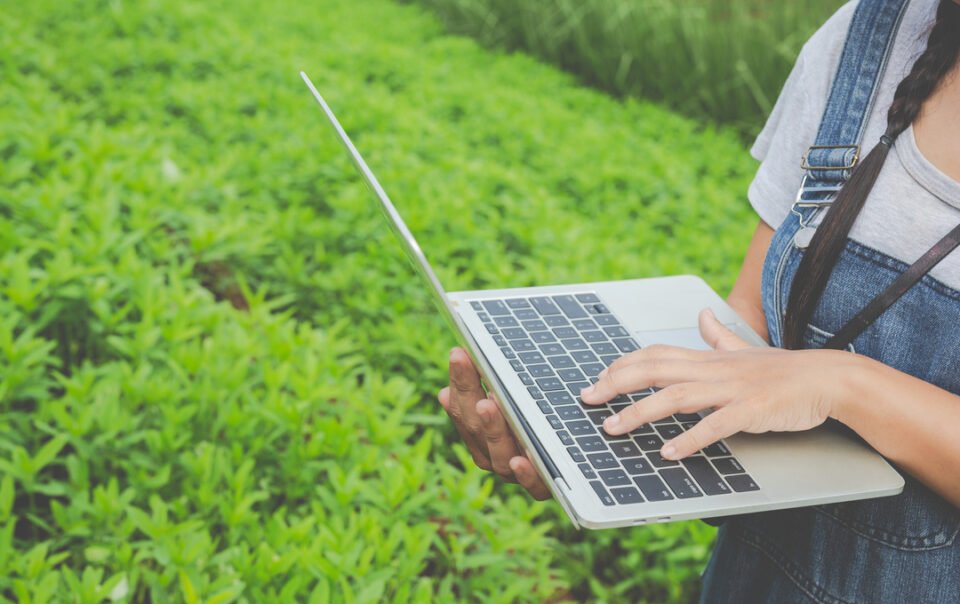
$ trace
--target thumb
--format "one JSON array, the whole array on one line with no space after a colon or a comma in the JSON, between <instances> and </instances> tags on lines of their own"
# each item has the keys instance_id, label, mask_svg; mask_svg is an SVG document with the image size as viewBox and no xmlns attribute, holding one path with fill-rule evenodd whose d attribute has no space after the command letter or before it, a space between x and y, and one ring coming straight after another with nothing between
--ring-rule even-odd
<instances>
[{"instance_id":1,"label":"thumb","mask_svg":"<svg viewBox=\"0 0 960 604\"><path fill-rule=\"evenodd\" d=\"M738 350L750 347L750 344L737 335L719 321L711 309L708 308L701 311L699 315L699 327L700 333L705 342L713 348L717 350L728 351Z\"/></svg>"}]
</instances>

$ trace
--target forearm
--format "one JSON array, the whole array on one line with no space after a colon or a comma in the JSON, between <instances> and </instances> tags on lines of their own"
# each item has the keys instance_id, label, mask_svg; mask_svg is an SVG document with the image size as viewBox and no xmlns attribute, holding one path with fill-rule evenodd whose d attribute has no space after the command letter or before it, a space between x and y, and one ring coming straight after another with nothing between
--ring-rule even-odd
<instances>
[{"instance_id":1,"label":"forearm","mask_svg":"<svg viewBox=\"0 0 960 604\"><path fill-rule=\"evenodd\" d=\"M832 413L834 417L851 428L882 454L956 506L960 507L960 434L960 397L928 383L863 356L840 353L844 358L838 368L843 396L839 397Z\"/></svg>"},{"instance_id":2,"label":"forearm","mask_svg":"<svg viewBox=\"0 0 960 604\"><path fill-rule=\"evenodd\" d=\"M738 277L727 299L728 304L744 319L753 330L765 340L769 342L766 320L762 307L761 288L761 276L764 259L774 232L772 228L760 220L747 251Z\"/></svg>"}]
</instances>

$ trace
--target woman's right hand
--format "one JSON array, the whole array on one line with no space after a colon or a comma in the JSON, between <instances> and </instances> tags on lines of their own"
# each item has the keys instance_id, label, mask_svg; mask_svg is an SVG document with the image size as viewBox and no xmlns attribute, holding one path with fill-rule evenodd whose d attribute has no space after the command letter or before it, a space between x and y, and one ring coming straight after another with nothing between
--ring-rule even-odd
<instances>
[{"instance_id":1,"label":"woman's right hand","mask_svg":"<svg viewBox=\"0 0 960 604\"><path fill-rule=\"evenodd\" d=\"M551 494L531 462L522 450L504 418L495 399L487 396L481 384L480 376L466 352L460 348L455 348L451 351L449 364L450 384L439 392L438 399L454 423L477 465L483 469L494 472L507 481L521 484L534 498L541 500L550 498Z\"/></svg>"}]
</instances>

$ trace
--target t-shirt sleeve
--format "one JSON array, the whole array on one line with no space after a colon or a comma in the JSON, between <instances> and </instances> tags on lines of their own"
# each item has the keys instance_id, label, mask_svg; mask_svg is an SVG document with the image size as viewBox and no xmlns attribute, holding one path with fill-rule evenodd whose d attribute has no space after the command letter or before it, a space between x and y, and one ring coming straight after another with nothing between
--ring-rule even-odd
<instances>
[{"instance_id":1,"label":"t-shirt sleeve","mask_svg":"<svg viewBox=\"0 0 960 604\"><path fill-rule=\"evenodd\" d=\"M802 180L801 158L815 139L821 117L855 3L851 2L844 6L819 29L804 46L765 125L751 148L751 155L761 163L748 191L748 199L761 219L771 227L777 228L789 214Z\"/></svg>"}]
</instances>

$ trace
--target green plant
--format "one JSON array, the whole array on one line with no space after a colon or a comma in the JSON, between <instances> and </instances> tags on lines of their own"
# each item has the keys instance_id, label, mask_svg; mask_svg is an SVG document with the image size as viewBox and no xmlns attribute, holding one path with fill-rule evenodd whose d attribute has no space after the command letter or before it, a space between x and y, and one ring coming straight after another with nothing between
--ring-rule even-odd
<instances>
[{"instance_id":1,"label":"green plant","mask_svg":"<svg viewBox=\"0 0 960 604\"><path fill-rule=\"evenodd\" d=\"M758 133L804 41L843 1L832 0L798 3L757 0L698 0L679 2L665 0L415 0L435 11L451 31L475 36L485 45L525 51L574 73L580 80L616 94L657 100L698 120L712 120L732 125L749 137Z\"/></svg>"},{"instance_id":2,"label":"green plant","mask_svg":"<svg viewBox=\"0 0 960 604\"><path fill-rule=\"evenodd\" d=\"M599 533L574 531L554 503L538 503L473 467L435 401L451 339L296 73L301 67L314 77L399 205L450 288L611 279L694 271L722 289L730 285L754 219L742 196L753 165L734 133L701 126L645 103L613 101L528 58L487 52L468 39L448 36L424 10L383 0L304 3L65 2L41 1L1 8L0 73L11 86L0 87L0 586L0 598L17 601L502 601L564 599L682 600L692 598L713 532L697 522Z\"/></svg>"}]
</instances>

